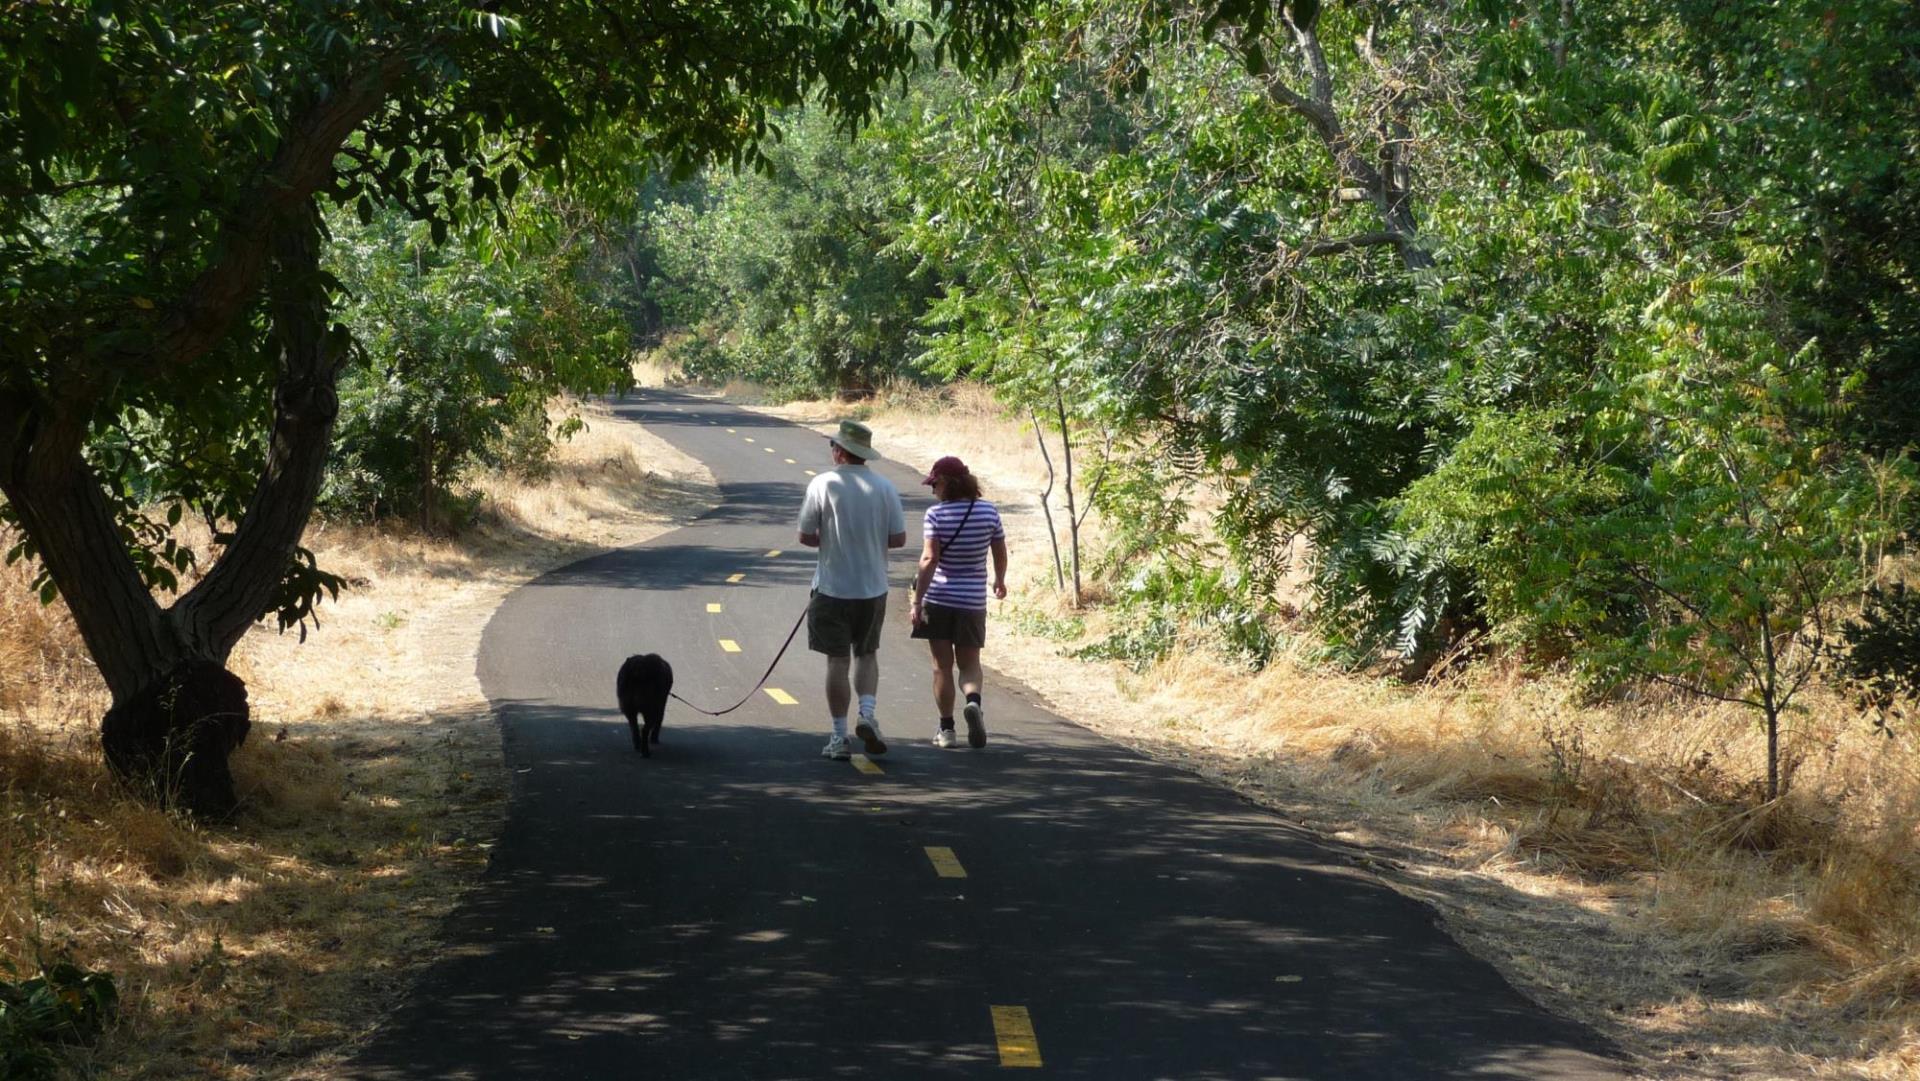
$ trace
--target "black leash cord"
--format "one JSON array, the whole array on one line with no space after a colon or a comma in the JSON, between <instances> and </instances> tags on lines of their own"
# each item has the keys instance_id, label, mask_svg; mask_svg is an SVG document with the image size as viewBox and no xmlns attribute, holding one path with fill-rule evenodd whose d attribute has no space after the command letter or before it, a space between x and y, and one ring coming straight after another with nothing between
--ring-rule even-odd
<instances>
[{"instance_id":1,"label":"black leash cord","mask_svg":"<svg viewBox=\"0 0 1920 1081\"><path fill-rule=\"evenodd\" d=\"M806 618L808 609L803 608L802 614L766 671L755 686L742 699L731 706L718 711L713 711L702 708L689 701L676 692L671 692L670 696L698 712L710 716L720 716L735 711L747 702L765 684L771 673L793 641Z\"/></svg>"}]
</instances>

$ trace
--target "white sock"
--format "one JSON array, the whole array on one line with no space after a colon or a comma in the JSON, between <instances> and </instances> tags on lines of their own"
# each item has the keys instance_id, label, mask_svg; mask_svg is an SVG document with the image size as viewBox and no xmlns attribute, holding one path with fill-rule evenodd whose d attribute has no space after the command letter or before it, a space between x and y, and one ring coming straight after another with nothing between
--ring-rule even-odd
<instances>
[{"instance_id":1,"label":"white sock","mask_svg":"<svg viewBox=\"0 0 1920 1081\"><path fill-rule=\"evenodd\" d=\"M844 738L847 734L848 726L848 718L845 716L835 716L831 718L833 736Z\"/></svg>"},{"instance_id":2,"label":"white sock","mask_svg":"<svg viewBox=\"0 0 1920 1081\"><path fill-rule=\"evenodd\" d=\"M869 717L875 716L876 695L870 694L860 694L859 699L859 713Z\"/></svg>"}]
</instances>

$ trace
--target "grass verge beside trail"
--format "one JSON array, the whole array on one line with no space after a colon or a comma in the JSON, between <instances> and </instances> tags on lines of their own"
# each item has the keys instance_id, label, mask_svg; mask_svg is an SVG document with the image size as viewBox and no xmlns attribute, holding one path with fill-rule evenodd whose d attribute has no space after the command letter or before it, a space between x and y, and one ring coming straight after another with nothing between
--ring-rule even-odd
<instances>
[{"instance_id":1,"label":"grass verge beside trail","mask_svg":"<svg viewBox=\"0 0 1920 1081\"><path fill-rule=\"evenodd\" d=\"M1009 417L976 387L939 392L897 390L856 406L815 402L758 407L825 431L843 414L867 419L883 453L923 469L941 454L961 453L1004 511L1013 558L1013 597L995 608L986 663L1040 692L1060 715L1222 784L1317 831L1396 889L1430 903L1459 940L1548 1007L1591 1024L1629 1051L1649 1077L1798 1081L1920 1078L1920 753L1911 734L1885 739L1831 694L1814 694L1788 734L1793 783L1788 798L1768 806L1754 795L1763 740L1750 713L1657 694L1607 708L1584 705L1565 679L1489 661L1452 680L1417 685L1334 671L1285 657L1259 672L1217 658L1191 640L1145 671L1068 654L1121 628L1098 583L1089 583L1090 605L1074 611L1057 590L1038 495L1047 481L1031 428ZM885 707L898 718L927 712L920 702L894 700ZM1089 520L1091 556L1100 542L1098 517Z\"/></svg>"},{"instance_id":2,"label":"grass verge beside trail","mask_svg":"<svg viewBox=\"0 0 1920 1081\"><path fill-rule=\"evenodd\" d=\"M705 469L644 431L588 404L589 431L559 449L551 475L537 485L486 477L483 519L458 541L366 528L315 526L305 538L324 566L353 580L305 638L256 626L230 660L249 688L254 728L233 761L244 807L233 823L204 827L124 798L110 781L98 753L97 724L109 701L62 607L40 608L18 567L0 573L0 959L26 970L61 956L114 975L123 1001L118 1022L97 1045L65 1054L65 1074L97 1078L318 1078L403 995L411 968L430 957L440 920L484 866L506 794L498 732L473 674L483 624L508 591L544 570L605 547L636 543L696 514L716 497Z\"/></svg>"}]
</instances>

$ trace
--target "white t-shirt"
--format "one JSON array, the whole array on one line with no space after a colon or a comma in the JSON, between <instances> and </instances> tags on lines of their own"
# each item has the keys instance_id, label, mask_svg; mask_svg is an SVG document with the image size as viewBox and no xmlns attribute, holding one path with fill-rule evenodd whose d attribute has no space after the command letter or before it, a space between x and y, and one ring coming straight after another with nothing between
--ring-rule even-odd
<instances>
[{"instance_id":1,"label":"white t-shirt","mask_svg":"<svg viewBox=\"0 0 1920 1081\"><path fill-rule=\"evenodd\" d=\"M823 595L849 600L868 599L885 595L889 589L887 570L889 537L905 533L904 516L899 492L891 482L865 465L843 465L815 477L808 485L797 525L802 534L819 534L820 542L813 588Z\"/></svg>"}]
</instances>

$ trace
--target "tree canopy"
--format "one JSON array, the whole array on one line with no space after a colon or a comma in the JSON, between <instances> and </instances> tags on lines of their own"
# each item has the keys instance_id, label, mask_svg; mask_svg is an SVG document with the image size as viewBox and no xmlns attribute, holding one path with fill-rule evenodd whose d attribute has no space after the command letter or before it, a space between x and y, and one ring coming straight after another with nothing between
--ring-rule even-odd
<instances>
[{"instance_id":1,"label":"tree canopy","mask_svg":"<svg viewBox=\"0 0 1920 1081\"><path fill-rule=\"evenodd\" d=\"M868 3L454 2L130 3L92 0L18 6L0 26L0 490L23 539L12 555L36 557L68 605L115 699L122 702L189 658L221 660L247 626L267 611L298 620L329 581L296 547L323 479L342 370L359 355L350 322L336 319L344 283L323 264L328 206L350 209L366 223L397 207L440 243L465 230L505 226L514 201L529 184L566 188L591 201L628 191L636 162L686 173L705 163L758 163L776 111L807 103L857 128L885 86L926 54L973 64L1004 56L1019 39L1018 4L933 2L920 17ZM163 609L150 591L174 588L191 560L143 511L155 504L216 522L219 556L177 600Z\"/></svg>"}]
</instances>

